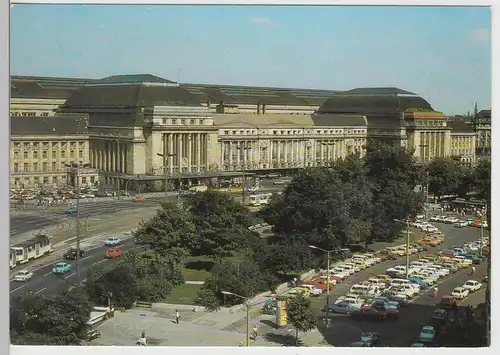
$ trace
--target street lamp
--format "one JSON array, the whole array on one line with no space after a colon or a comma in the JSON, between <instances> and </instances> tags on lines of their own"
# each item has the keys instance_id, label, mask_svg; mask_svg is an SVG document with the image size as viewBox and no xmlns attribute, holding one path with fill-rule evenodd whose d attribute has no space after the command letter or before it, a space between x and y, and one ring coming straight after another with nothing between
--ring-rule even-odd
<instances>
[{"instance_id":1,"label":"street lamp","mask_svg":"<svg viewBox=\"0 0 500 355\"><path fill-rule=\"evenodd\" d=\"M327 326L328 328L329 320L329 301L330 281L330 253L335 252L335 250L326 250L313 245L308 245L309 248L319 250L326 253L327 255L327 274L326 295L326 302L325 313Z\"/></svg>"},{"instance_id":2,"label":"street lamp","mask_svg":"<svg viewBox=\"0 0 500 355\"><path fill-rule=\"evenodd\" d=\"M79 173L81 168L87 168L91 165L87 163L88 164L77 165L79 164L65 164L65 166L74 169L76 172L76 179L77 199L76 203L77 213L76 237L76 269L75 271L77 284L80 284L80 270L79 266L80 262L80 205L79 207L80 199L80 175Z\"/></svg>"},{"instance_id":3,"label":"street lamp","mask_svg":"<svg viewBox=\"0 0 500 355\"><path fill-rule=\"evenodd\" d=\"M425 217L427 220L428 216L428 210L427 206L428 202L428 196L429 180L429 176L427 168L424 166L426 176L425 187L425 200L424 207ZM429 145L424 144L420 144L419 147L424 148L428 147Z\"/></svg>"},{"instance_id":4,"label":"street lamp","mask_svg":"<svg viewBox=\"0 0 500 355\"><path fill-rule=\"evenodd\" d=\"M243 188L242 195L242 199L243 205L245 205L246 199L246 188L245 172L246 154L244 153L242 159L243 157L242 168ZM241 152L245 152L252 149L252 147L247 144L243 144L245 145L239 145L235 148L237 149Z\"/></svg>"},{"instance_id":5,"label":"street lamp","mask_svg":"<svg viewBox=\"0 0 500 355\"><path fill-rule=\"evenodd\" d=\"M161 153L157 153L158 156L164 157L164 161L165 185L165 203L169 202L168 201L168 193L167 195L168 189L167 190L168 183L167 162L167 160L169 157L173 157L177 155L176 154L170 153L166 154L166 155Z\"/></svg>"},{"instance_id":6,"label":"street lamp","mask_svg":"<svg viewBox=\"0 0 500 355\"><path fill-rule=\"evenodd\" d=\"M227 291L221 291L222 294L227 295L231 295L239 298L244 300L245 301L246 309L246 346L249 347L250 332L250 328L249 326L250 322L249 311L249 298Z\"/></svg>"},{"instance_id":7,"label":"street lamp","mask_svg":"<svg viewBox=\"0 0 500 355\"><path fill-rule=\"evenodd\" d=\"M401 223L406 224L407 233L406 234L406 271L405 269L406 278L410 277L409 276L409 248L410 238L409 223L409 219L406 219L406 221L402 221L398 219L394 219L394 222L398 222Z\"/></svg>"}]
</instances>

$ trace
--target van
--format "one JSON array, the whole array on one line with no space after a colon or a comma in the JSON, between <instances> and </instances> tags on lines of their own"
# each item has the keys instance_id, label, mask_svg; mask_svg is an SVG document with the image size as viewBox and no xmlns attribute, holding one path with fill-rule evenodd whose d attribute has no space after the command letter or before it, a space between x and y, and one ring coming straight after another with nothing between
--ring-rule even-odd
<instances>
[{"instance_id":1,"label":"van","mask_svg":"<svg viewBox=\"0 0 500 355\"><path fill-rule=\"evenodd\" d=\"M392 279L392 281L390 285L396 287L403 285L411 285L411 281L410 281L406 279L402 279L394 278L396 279Z\"/></svg>"}]
</instances>

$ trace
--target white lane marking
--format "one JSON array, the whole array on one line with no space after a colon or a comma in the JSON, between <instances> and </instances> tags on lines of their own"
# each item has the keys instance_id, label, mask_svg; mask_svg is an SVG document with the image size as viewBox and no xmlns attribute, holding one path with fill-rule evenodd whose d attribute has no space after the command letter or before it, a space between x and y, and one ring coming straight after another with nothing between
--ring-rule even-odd
<instances>
[{"instance_id":1,"label":"white lane marking","mask_svg":"<svg viewBox=\"0 0 500 355\"><path fill-rule=\"evenodd\" d=\"M95 263L96 264L98 264L106 261L109 259L104 259L102 260L101 260Z\"/></svg>"},{"instance_id":2,"label":"white lane marking","mask_svg":"<svg viewBox=\"0 0 500 355\"><path fill-rule=\"evenodd\" d=\"M26 286L27 285L23 285L15 289L10 291L10 293L12 293Z\"/></svg>"},{"instance_id":3,"label":"white lane marking","mask_svg":"<svg viewBox=\"0 0 500 355\"><path fill-rule=\"evenodd\" d=\"M52 274L52 271L49 272L42 276L44 276L44 277L48 275Z\"/></svg>"},{"instance_id":4,"label":"white lane marking","mask_svg":"<svg viewBox=\"0 0 500 355\"><path fill-rule=\"evenodd\" d=\"M80 258L80 261L88 259L92 257L92 256L89 255L89 256L82 258Z\"/></svg>"},{"instance_id":5,"label":"white lane marking","mask_svg":"<svg viewBox=\"0 0 500 355\"><path fill-rule=\"evenodd\" d=\"M38 293L42 292L48 288L46 287L43 288L35 292L34 294L38 294Z\"/></svg>"},{"instance_id":6,"label":"white lane marking","mask_svg":"<svg viewBox=\"0 0 500 355\"><path fill-rule=\"evenodd\" d=\"M64 279L68 279L68 278L73 276L76 275L76 272L73 273L65 277L64 278Z\"/></svg>"}]
</instances>

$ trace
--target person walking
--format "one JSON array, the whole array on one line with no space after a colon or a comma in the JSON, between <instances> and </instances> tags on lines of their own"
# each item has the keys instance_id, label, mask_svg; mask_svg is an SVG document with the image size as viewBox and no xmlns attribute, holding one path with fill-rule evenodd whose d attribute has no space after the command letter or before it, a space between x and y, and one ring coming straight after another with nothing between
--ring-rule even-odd
<instances>
[{"instance_id":1,"label":"person walking","mask_svg":"<svg viewBox=\"0 0 500 355\"><path fill-rule=\"evenodd\" d=\"M475 271L475 266L472 265L471 270L471 276L473 276L474 275L476 270Z\"/></svg>"},{"instance_id":2,"label":"person walking","mask_svg":"<svg viewBox=\"0 0 500 355\"><path fill-rule=\"evenodd\" d=\"M258 332L258 328L256 324L253 327L252 332L252 336L254 341L257 340Z\"/></svg>"},{"instance_id":3,"label":"person walking","mask_svg":"<svg viewBox=\"0 0 500 355\"><path fill-rule=\"evenodd\" d=\"M176 316L175 320L176 318L176 323L179 324L180 317L179 310L176 310Z\"/></svg>"},{"instance_id":4,"label":"person walking","mask_svg":"<svg viewBox=\"0 0 500 355\"><path fill-rule=\"evenodd\" d=\"M438 294L438 287L436 286L433 291L434 291L434 298L437 298Z\"/></svg>"}]
</instances>

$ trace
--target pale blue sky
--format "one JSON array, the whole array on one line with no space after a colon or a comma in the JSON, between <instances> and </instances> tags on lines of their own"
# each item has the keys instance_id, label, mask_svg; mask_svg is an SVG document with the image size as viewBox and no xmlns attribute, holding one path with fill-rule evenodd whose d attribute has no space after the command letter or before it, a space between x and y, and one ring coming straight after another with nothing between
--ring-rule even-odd
<instances>
[{"instance_id":1,"label":"pale blue sky","mask_svg":"<svg viewBox=\"0 0 500 355\"><path fill-rule=\"evenodd\" d=\"M117 74L149 73L168 79L183 82L327 89L341 90L369 86L395 86L415 92L430 101L434 108L449 114L471 111L476 100L480 109L491 107L491 76L490 9L474 7L345 7L185 6L15 5L11 11L11 72L15 75L56 76L99 78Z\"/></svg>"}]
</instances>

